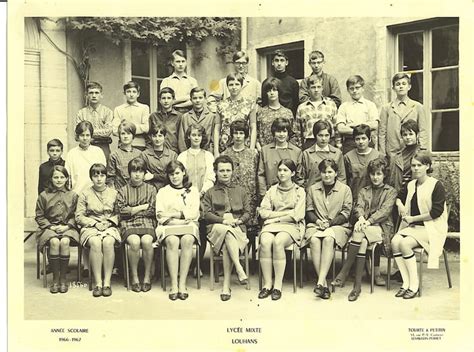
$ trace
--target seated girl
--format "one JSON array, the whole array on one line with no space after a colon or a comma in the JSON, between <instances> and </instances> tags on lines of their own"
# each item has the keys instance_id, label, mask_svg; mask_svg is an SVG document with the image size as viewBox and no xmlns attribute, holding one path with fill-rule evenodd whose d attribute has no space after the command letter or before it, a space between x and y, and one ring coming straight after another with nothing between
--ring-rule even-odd
<instances>
[{"instance_id":1,"label":"seated girl","mask_svg":"<svg viewBox=\"0 0 474 352\"><path fill-rule=\"evenodd\" d=\"M82 246L90 249L90 263L95 285L92 293L94 297L98 297L102 296L106 297L111 296L112 292L111 285L111 277L115 256L114 245L121 242L121 238L118 229L118 216L115 205L117 196L117 190L106 186L106 167L102 164L93 164L88 171L93 184L92 187L88 187L80 194L77 206L75 217L77 224L81 226L81 232L80 241Z\"/></svg>"},{"instance_id":2,"label":"seated girl","mask_svg":"<svg viewBox=\"0 0 474 352\"><path fill-rule=\"evenodd\" d=\"M239 282L243 285L247 284L248 278L239 260L239 252L244 250L248 242L245 224L250 217L249 208L249 198L247 192L238 185L232 182L232 175L234 168L234 164L231 158L226 155L221 155L214 161L214 166L217 177L217 184L205 193L201 203L202 214L207 224L208 236L208 240L213 246L214 253L218 255L222 252L223 257L224 279L221 300L226 301L231 298L230 279L231 275L232 265L235 266Z\"/></svg>"},{"instance_id":3,"label":"seated girl","mask_svg":"<svg viewBox=\"0 0 474 352\"><path fill-rule=\"evenodd\" d=\"M194 243L200 244L198 224L200 200L199 191L189 182L185 167L180 161L171 161L166 167L165 171L169 184L159 190L156 199L156 215L158 222L158 226L156 230L157 237L159 242L163 242L166 246L166 257L171 283L171 289L169 295L169 300L175 300L177 299L186 300L189 295L187 291L186 284L187 277L192 258L192 247ZM178 253L181 246L181 254ZM178 271L179 273L179 283L178 280Z\"/></svg>"},{"instance_id":4,"label":"seated girl","mask_svg":"<svg viewBox=\"0 0 474 352\"><path fill-rule=\"evenodd\" d=\"M309 187L308 192L306 206L306 216L307 226L303 245L310 245L311 255L315 270L318 277L314 292L316 296L325 299L329 299L331 295L326 279L333 259L335 244L341 248L346 244L350 230L349 219L352 208L352 194L350 188L342 182L338 180L338 167L336 163L333 159L323 159L318 166L320 175L322 180Z\"/></svg>"},{"instance_id":5,"label":"seated girl","mask_svg":"<svg viewBox=\"0 0 474 352\"><path fill-rule=\"evenodd\" d=\"M361 292L361 282L365 261L365 257L368 244L376 242L382 241L386 249L386 253L390 253L390 243L393 232L393 224L391 215L397 194L394 188L388 185L384 184L384 178L387 172L387 163L381 158L369 161L367 169L370 179L370 185L362 188L359 193L352 215L355 222L354 229L348 251L347 259L338 275L332 283L332 285L342 287L350 270L356 261L355 279L354 286L348 297L348 301L356 301ZM380 272L374 274L380 276Z\"/></svg>"},{"instance_id":6,"label":"seated girl","mask_svg":"<svg viewBox=\"0 0 474 352\"><path fill-rule=\"evenodd\" d=\"M412 248L423 247L428 253L428 268L436 269L439 265L439 257L442 253L444 244L447 234L447 214L445 189L440 181L428 175L432 170L432 161L430 153L426 151L417 151L411 161L411 169L413 178L399 194L396 203L399 214L402 219L400 229L392 240L393 256L399 268L403 281L402 285L395 296L410 300L418 294L419 282L416 258Z\"/></svg>"},{"instance_id":7,"label":"seated girl","mask_svg":"<svg viewBox=\"0 0 474 352\"><path fill-rule=\"evenodd\" d=\"M69 243L71 239L79 244L79 234L76 228L74 218L74 213L76 208L78 196L68 188L69 175L65 167L57 165L52 168L48 187L38 197L36 205L36 215L35 219L38 224L40 229L37 235L38 246L41 251L45 245L49 245L49 259L50 267L53 273L53 282L50 288L50 293L65 293L69 290L66 278L70 255Z\"/></svg>"},{"instance_id":8,"label":"seated girl","mask_svg":"<svg viewBox=\"0 0 474 352\"><path fill-rule=\"evenodd\" d=\"M128 164L128 172L130 177L129 183L118 191L117 206L120 216L120 225L122 232L122 240L127 242L129 246L128 257L130 265L131 279L132 284L131 289L135 292L148 292L151 288L151 268L153 261L153 250L152 243L156 240L155 229L155 209L156 191L154 187L144 182L144 177L146 169L143 159L139 158L134 158ZM138 264L140 257L140 247L143 251L144 269L144 277L141 285L138 276Z\"/></svg>"},{"instance_id":9,"label":"seated girl","mask_svg":"<svg viewBox=\"0 0 474 352\"><path fill-rule=\"evenodd\" d=\"M261 300L271 295L273 301L281 298L282 282L286 264L285 248L295 242L300 247L301 239L304 233L305 199L307 197L303 188L295 184L293 180L296 174L296 165L291 159L283 159L278 163L277 172L279 182L267 191L259 209L259 214L264 221L259 240L260 246L260 252L259 256L263 277L263 287L258 296ZM275 277L272 281L272 268L275 273Z\"/></svg>"}]
</instances>

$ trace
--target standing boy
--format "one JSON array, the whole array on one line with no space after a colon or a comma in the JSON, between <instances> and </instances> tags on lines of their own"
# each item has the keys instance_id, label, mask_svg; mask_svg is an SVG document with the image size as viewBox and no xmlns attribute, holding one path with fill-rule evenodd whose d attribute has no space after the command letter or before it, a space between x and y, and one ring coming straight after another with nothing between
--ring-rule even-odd
<instances>
[{"instance_id":1,"label":"standing boy","mask_svg":"<svg viewBox=\"0 0 474 352\"><path fill-rule=\"evenodd\" d=\"M308 82L312 76L316 76L320 78L322 82L323 90L322 95L331 99L335 102L336 106L339 107L341 103L341 94L338 82L333 76L323 72L323 69L325 62L324 54L320 51L312 51L309 55L309 60L308 62L312 69L312 73L310 76L303 79L299 87L299 102L302 103L310 99L310 96Z\"/></svg>"},{"instance_id":2,"label":"standing boy","mask_svg":"<svg viewBox=\"0 0 474 352\"><path fill-rule=\"evenodd\" d=\"M253 78L248 75L248 68L249 58L247 54L243 51L237 51L233 56L232 60L233 60L235 74L240 75L243 79L242 89L239 96L250 99L255 102L258 102L261 98L261 84L257 79ZM224 76L219 82L219 88L218 93L225 99L229 97L230 93L227 87L226 83L226 79Z\"/></svg>"},{"instance_id":3,"label":"standing boy","mask_svg":"<svg viewBox=\"0 0 474 352\"><path fill-rule=\"evenodd\" d=\"M420 149L427 149L428 145L427 124L423 107L419 102L412 100L408 97L408 93L411 88L411 81L410 76L406 73L402 72L394 75L392 79L392 88L396 94L396 99L382 107L380 115L379 140L379 151L385 156L390 157L403 148L403 144L400 132L401 124L408 120L413 120L417 122L419 127L419 137Z\"/></svg>"},{"instance_id":4,"label":"standing boy","mask_svg":"<svg viewBox=\"0 0 474 352\"><path fill-rule=\"evenodd\" d=\"M354 127L363 124L368 125L371 130L371 141L376 144L376 138L379 120L378 111L376 105L371 101L364 98L363 96L365 81L360 75L353 75L348 78L346 82L347 90L351 97L351 101L345 102L340 106L336 117L336 127L339 133L343 138L343 155L357 147L356 146L353 136Z\"/></svg>"},{"instance_id":5,"label":"standing boy","mask_svg":"<svg viewBox=\"0 0 474 352\"><path fill-rule=\"evenodd\" d=\"M212 144L211 142L215 124L216 114L211 112L208 108L206 102L206 93L204 89L199 87L194 87L189 94L193 105L191 110L182 116L181 122L178 134L178 142L179 152L181 153L188 149L185 140L185 133L189 126L195 123L199 125L203 126L209 139L202 149L210 151L212 154Z\"/></svg>"},{"instance_id":6,"label":"standing boy","mask_svg":"<svg viewBox=\"0 0 474 352\"><path fill-rule=\"evenodd\" d=\"M291 110L294 116L295 116L299 101L298 96L299 87L298 83L295 78L289 75L286 71L286 69L289 63L287 54L282 50L279 49L274 52L272 60L273 73L273 77L277 78L281 81L279 95L280 103L285 107ZM268 97L262 95L262 106L268 105ZM270 77L263 81L262 86L263 87L267 81Z\"/></svg>"},{"instance_id":7,"label":"standing boy","mask_svg":"<svg viewBox=\"0 0 474 352\"><path fill-rule=\"evenodd\" d=\"M321 120L329 122L333 127L335 122L335 117L337 112L337 108L333 100L323 96L322 91L323 93L322 78L315 76L311 76L308 81L308 87L310 95L310 99L308 101L301 103L298 107L296 115L297 125L296 130L301 129L295 133L300 133L303 144L302 150L305 150L315 144L315 137L313 134L313 126L317 121Z\"/></svg>"},{"instance_id":8,"label":"standing boy","mask_svg":"<svg viewBox=\"0 0 474 352\"><path fill-rule=\"evenodd\" d=\"M150 128L158 124L162 124L166 126L167 132L165 139L165 146L177 153L179 152L178 143L178 133L181 121L182 115L173 108L173 102L175 98L175 93L173 89L168 87L160 89L159 98L160 105L157 111L153 113L149 116L149 124ZM147 147L152 145L150 138L147 138Z\"/></svg>"},{"instance_id":9,"label":"standing boy","mask_svg":"<svg viewBox=\"0 0 474 352\"><path fill-rule=\"evenodd\" d=\"M82 121L88 121L92 123L94 130L94 134L92 137L91 145L99 146L103 151L107 161L110 154L110 148L109 146L112 142L111 136L112 132L112 126L113 114L111 109L101 104L101 101L103 97L103 89L100 83L96 82L89 82L86 87L87 97L87 106L79 110L76 117L76 121L75 125Z\"/></svg>"},{"instance_id":10,"label":"standing boy","mask_svg":"<svg viewBox=\"0 0 474 352\"><path fill-rule=\"evenodd\" d=\"M150 114L150 110L148 105L140 103L137 100L140 95L140 87L138 83L130 81L123 86L124 94L126 98L126 103L116 107L114 110L113 129L114 135L118 135L118 127L123 120L133 123L136 128L136 134L132 146L142 151L145 150L146 143L145 142L145 137L149 129L148 122L148 118Z\"/></svg>"},{"instance_id":11,"label":"standing boy","mask_svg":"<svg viewBox=\"0 0 474 352\"><path fill-rule=\"evenodd\" d=\"M49 157L49 160L41 164L39 168L38 193L38 195L46 189L51 179L51 172L54 166L58 165L63 166L65 165L65 161L61 158L63 151L63 146L62 142L58 139L51 139L47 144L47 153Z\"/></svg>"},{"instance_id":12,"label":"standing boy","mask_svg":"<svg viewBox=\"0 0 474 352\"><path fill-rule=\"evenodd\" d=\"M173 105L175 109L181 113L184 113L190 110L192 104L189 98L189 95L192 89L198 86L197 80L186 73L186 69L187 63L185 55L182 50L175 50L171 56L170 63L173 68L173 73L162 81L160 88L160 90L166 87L172 88L175 93L175 99Z\"/></svg>"}]
</instances>

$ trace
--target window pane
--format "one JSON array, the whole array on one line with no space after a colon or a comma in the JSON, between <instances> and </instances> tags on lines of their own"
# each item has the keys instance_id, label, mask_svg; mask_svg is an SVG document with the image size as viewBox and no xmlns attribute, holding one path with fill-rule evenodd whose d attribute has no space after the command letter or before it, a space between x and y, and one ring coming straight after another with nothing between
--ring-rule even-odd
<instances>
[{"instance_id":1,"label":"window pane","mask_svg":"<svg viewBox=\"0 0 474 352\"><path fill-rule=\"evenodd\" d=\"M433 67L440 67L458 65L459 61L459 26L453 26L449 27L433 29L432 34L432 57Z\"/></svg>"},{"instance_id":2,"label":"window pane","mask_svg":"<svg viewBox=\"0 0 474 352\"><path fill-rule=\"evenodd\" d=\"M132 75L136 76L140 76L149 77L150 73L149 66L149 48L147 44L138 42L132 42L132 50L131 54L132 58Z\"/></svg>"},{"instance_id":3,"label":"window pane","mask_svg":"<svg viewBox=\"0 0 474 352\"><path fill-rule=\"evenodd\" d=\"M458 69L449 69L451 70L436 71L432 73L432 109L438 109L459 108L459 90Z\"/></svg>"},{"instance_id":4,"label":"window pane","mask_svg":"<svg viewBox=\"0 0 474 352\"><path fill-rule=\"evenodd\" d=\"M432 150L441 152L444 151L459 151L459 111L452 111L448 112L438 112L432 114Z\"/></svg>"},{"instance_id":5,"label":"window pane","mask_svg":"<svg viewBox=\"0 0 474 352\"><path fill-rule=\"evenodd\" d=\"M418 70L423 68L423 32L415 32L417 33L401 34L399 36L399 56L400 65L399 69L402 71Z\"/></svg>"},{"instance_id":6,"label":"window pane","mask_svg":"<svg viewBox=\"0 0 474 352\"><path fill-rule=\"evenodd\" d=\"M423 73L415 73L411 74L411 88L409 92L408 91L408 96L412 99L417 101L423 104Z\"/></svg>"},{"instance_id":7,"label":"window pane","mask_svg":"<svg viewBox=\"0 0 474 352\"><path fill-rule=\"evenodd\" d=\"M169 43L165 45L161 45L156 48L157 54L157 78L164 78L170 75L173 71L173 69L169 62L172 52L176 50L182 50L186 55L186 49L184 43ZM188 64L189 66L189 61Z\"/></svg>"},{"instance_id":8,"label":"window pane","mask_svg":"<svg viewBox=\"0 0 474 352\"><path fill-rule=\"evenodd\" d=\"M133 77L132 76L132 80L136 82L140 85L140 95L138 99L139 102L147 105L150 106L150 82L148 79L144 79Z\"/></svg>"}]
</instances>

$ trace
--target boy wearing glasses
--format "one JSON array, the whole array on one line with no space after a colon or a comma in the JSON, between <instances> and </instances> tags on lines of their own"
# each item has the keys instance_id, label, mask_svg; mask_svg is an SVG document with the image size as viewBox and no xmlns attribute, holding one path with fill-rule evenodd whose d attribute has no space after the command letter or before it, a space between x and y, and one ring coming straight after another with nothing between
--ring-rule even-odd
<instances>
[{"instance_id":1,"label":"boy wearing glasses","mask_svg":"<svg viewBox=\"0 0 474 352\"><path fill-rule=\"evenodd\" d=\"M356 148L353 136L353 128L361 124L364 124L369 126L371 130L371 141L370 146L372 147L377 144L375 139L377 134L379 119L378 111L376 105L371 101L363 97L365 81L360 75L349 76L346 82L346 86L352 100L343 103L339 108L336 118L336 127L339 133L343 138L342 150L344 154Z\"/></svg>"},{"instance_id":2,"label":"boy wearing glasses","mask_svg":"<svg viewBox=\"0 0 474 352\"><path fill-rule=\"evenodd\" d=\"M235 74L239 74L243 79L242 89L240 95L240 96L244 98L248 98L255 102L259 102L261 98L261 84L257 79L253 78L248 75L248 68L249 58L247 54L243 51L237 51L233 56L232 60L234 65ZM226 78L224 78L219 81L219 88L217 92L218 95L222 96L223 99L227 99L230 95L229 91L226 84Z\"/></svg>"}]
</instances>

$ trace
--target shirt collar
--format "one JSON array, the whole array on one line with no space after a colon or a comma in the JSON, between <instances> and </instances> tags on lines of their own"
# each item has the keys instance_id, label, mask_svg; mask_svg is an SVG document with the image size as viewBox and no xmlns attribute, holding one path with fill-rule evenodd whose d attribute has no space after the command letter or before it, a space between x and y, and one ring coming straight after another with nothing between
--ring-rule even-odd
<instances>
[{"instance_id":1,"label":"shirt collar","mask_svg":"<svg viewBox=\"0 0 474 352\"><path fill-rule=\"evenodd\" d=\"M340 181L336 179L335 183L330 193L333 191L337 192L340 191L341 187L341 183ZM319 181L314 185L315 189L322 190L324 190L324 185L322 181Z\"/></svg>"},{"instance_id":2,"label":"shirt collar","mask_svg":"<svg viewBox=\"0 0 474 352\"><path fill-rule=\"evenodd\" d=\"M178 79L178 80L182 78L186 79L188 78L187 73L184 73L181 77L179 76L174 72L173 72L170 77L170 78L174 79L174 78Z\"/></svg>"},{"instance_id":3,"label":"shirt collar","mask_svg":"<svg viewBox=\"0 0 474 352\"><path fill-rule=\"evenodd\" d=\"M286 149L290 149L291 150L295 148L295 146L290 143L292 142L288 142L287 147ZM271 149L276 149L276 143L277 142L273 141L270 146Z\"/></svg>"},{"instance_id":4,"label":"shirt collar","mask_svg":"<svg viewBox=\"0 0 474 352\"><path fill-rule=\"evenodd\" d=\"M126 105L126 107L135 106L133 107L138 107L140 103L137 101L131 104L127 102Z\"/></svg>"},{"instance_id":5,"label":"shirt collar","mask_svg":"<svg viewBox=\"0 0 474 352\"><path fill-rule=\"evenodd\" d=\"M98 104L96 108L94 109L91 105L87 105L87 109L92 112L96 111L97 112L98 112L101 106L101 104Z\"/></svg>"},{"instance_id":6,"label":"shirt collar","mask_svg":"<svg viewBox=\"0 0 474 352\"><path fill-rule=\"evenodd\" d=\"M315 151L318 152L329 152L331 151L329 147L329 145L327 145L323 148L321 148L316 144L314 144L315 148Z\"/></svg>"},{"instance_id":7,"label":"shirt collar","mask_svg":"<svg viewBox=\"0 0 474 352\"><path fill-rule=\"evenodd\" d=\"M354 105L360 104L364 104L365 103L365 99L362 97L358 100L353 100L352 98L351 103Z\"/></svg>"},{"instance_id":8,"label":"shirt collar","mask_svg":"<svg viewBox=\"0 0 474 352\"><path fill-rule=\"evenodd\" d=\"M133 148L134 149L132 145L132 149L129 151L125 149L124 148L122 144L120 143L119 142L118 148L125 152L133 152Z\"/></svg>"}]
</instances>

